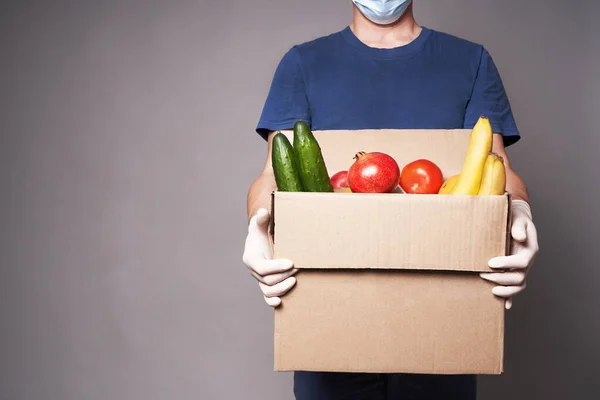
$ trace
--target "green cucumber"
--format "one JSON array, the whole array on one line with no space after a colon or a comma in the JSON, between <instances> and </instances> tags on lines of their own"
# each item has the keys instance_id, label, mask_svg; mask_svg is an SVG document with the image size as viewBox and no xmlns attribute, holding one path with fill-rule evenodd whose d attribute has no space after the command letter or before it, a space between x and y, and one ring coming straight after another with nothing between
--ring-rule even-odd
<instances>
[{"instance_id":1,"label":"green cucumber","mask_svg":"<svg viewBox=\"0 0 600 400\"><path fill-rule=\"evenodd\" d=\"M287 137L278 130L272 141L272 164L278 191L293 192L299 192L304 191L299 177L299 173L296 164L293 147Z\"/></svg>"},{"instance_id":2,"label":"green cucumber","mask_svg":"<svg viewBox=\"0 0 600 400\"><path fill-rule=\"evenodd\" d=\"M295 157L299 173L300 180L305 191L310 192L334 192L325 162L323 158L321 149L309 127L304 121L297 121L294 126L293 132L294 132L293 144Z\"/></svg>"}]
</instances>

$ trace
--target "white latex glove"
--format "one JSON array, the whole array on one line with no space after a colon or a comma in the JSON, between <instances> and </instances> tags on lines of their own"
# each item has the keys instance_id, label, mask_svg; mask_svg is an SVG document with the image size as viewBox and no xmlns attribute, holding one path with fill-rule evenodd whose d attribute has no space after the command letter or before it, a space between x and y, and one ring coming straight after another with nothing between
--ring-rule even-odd
<instances>
[{"instance_id":1,"label":"white latex glove","mask_svg":"<svg viewBox=\"0 0 600 400\"><path fill-rule=\"evenodd\" d=\"M249 269L251 274L257 279L265 300L267 304L273 307L278 307L281 303L280 295L282 296L290 290L296 282L296 278L292 276L298 271L293 266L293 261L286 259L272 259L268 235L268 228L270 217L269 212L262 207L250 220L248 228L248 234L245 243L245 247L243 255L243 261Z\"/></svg>"},{"instance_id":2,"label":"white latex glove","mask_svg":"<svg viewBox=\"0 0 600 400\"><path fill-rule=\"evenodd\" d=\"M526 277L530 269L539 250L537 232L532 219L531 209L528 203L522 200L512 200L512 225L511 234L512 238L510 255L492 258L489 262L489 266L494 269L505 270L501 272L485 273L480 273L481 277L487 280L499 284L491 290L496 295L506 299L505 306L509 310L512 306L512 297L526 288Z\"/></svg>"}]
</instances>

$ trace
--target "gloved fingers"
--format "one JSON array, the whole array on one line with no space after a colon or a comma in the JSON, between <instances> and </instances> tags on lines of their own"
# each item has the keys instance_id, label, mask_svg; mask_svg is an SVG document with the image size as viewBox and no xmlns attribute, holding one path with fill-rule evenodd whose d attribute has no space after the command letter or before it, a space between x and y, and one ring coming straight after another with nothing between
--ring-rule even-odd
<instances>
[{"instance_id":1,"label":"gloved fingers","mask_svg":"<svg viewBox=\"0 0 600 400\"><path fill-rule=\"evenodd\" d=\"M479 273L482 278L500 285L509 286L514 286L523 284L525 280L526 275L524 272L512 271L506 271L508 272L490 273Z\"/></svg>"},{"instance_id":2,"label":"gloved fingers","mask_svg":"<svg viewBox=\"0 0 600 400\"><path fill-rule=\"evenodd\" d=\"M527 224L528 220L523 217L518 217L513 220L511 231L511 235L513 239L519 242L524 242L527 238Z\"/></svg>"},{"instance_id":3,"label":"gloved fingers","mask_svg":"<svg viewBox=\"0 0 600 400\"><path fill-rule=\"evenodd\" d=\"M289 277L294 275L297 273L298 269L296 268L292 268L292 269L282 273L277 273L263 276L258 280L265 284L271 286L283 281Z\"/></svg>"},{"instance_id":4,"label":"gloved fingers","mask_svg":"<svg viewBox=\"0 0 600 400\"><path fill-rule=\"evenodd\" d=\"M264 296L264 299L267 304L272 307L278 307L281 303L281 299L278 297L268 297Z\"/></svg>"},{"instance_id":5,"label":"gloved fingers","mask_svg":"<svg viewBox=\"0 0 600 400\"><path fill-rule=\"evenodd\" d=\"M523 269L528 267L533 256L533 254L530 255L531 252L526 249L522 249L516 253L512 255L495 257L491 259L488 263L489 267L496 269L500 269L515 268Z\"/></svg>"},{"instance_id":6,"label":"gloved fingers","mask_svg":"<svg viewBox=\"0 0 600 400\"><path fill-rule=\"evenodd\" d=\"M291 260L282 258L280 259L267 259L264 258L260 259L254 259L249 261L251 262L246 263L250 270L254 272L262 278L256 278L263 282L265 276L287 272L293 269L294 264Z\"/></svg>"},{"instance_id":7,"label":"gloved fingers","mask_svg":"<svg viewBox=\"0 0 600 400\"><path fill-rule=\"evenodd\" d=\"M505 301L505 309L508 310L512 308L512 302L513 304L512 297L507 297Z\"/></svg>"},{"instance_id":8,"label":"gloved fingers","mask_svg":"<svg viewBox=\"0 0 600 400\"><path fill-rule=\"evenodd\" d=\"M259 285L265 297L277 297L282 296L288 292L296 283L296 277L289 277L283 281L271 286L263 284L262 282L259 282Z\"/></svg>"},{"instance_id":9,"label":"gloved fingers","mask_svg":"<svg viewBox=\"0 0 600 400\"><path fill-rule=\"evenodd\" d=\"M497 295L497 296L506 298L509 297L513 296L519 293L524 290L526 286L526 282L525 281L522 285L516 286L497 286L492 289L493 294Z\"/></svg>"},{"instance_id":10,"label":"gloved fingers","mask_svg":"<svg viewBox=\"0 0 600 400\"><path fill-rule=\"evenodd\" d=\"M267 226L270 219L270 215L269 212L266 208L261 208L259 209L258 209L256 214L257 220L257 225L260 226Z\"/></svg>"},{"instance_id":11,"label":"gloved fingers","mask_svg":"<svg viewBox=\"0 0 600 400\"><path fill-rule=\"evenodd\" d=\"M527 235L526 248L532 252L534 256L536 255L539 249L537 230L533 222L529 221L526 228L527 232Z\"/></svg>"},{"instance_id":12,"label":"gloved fingers","mask_svg":"<svg viewBox=\"0 0 600 400\"><path fill-rule=\"evenodd\" d=\"M260 282L269 286L272 286L278 283L283 281L296 273L299 270L294 268L290 270L282 273L272 274L261 276L251 269L249 269L252 276Z\"/></svg>"}]
</instances>

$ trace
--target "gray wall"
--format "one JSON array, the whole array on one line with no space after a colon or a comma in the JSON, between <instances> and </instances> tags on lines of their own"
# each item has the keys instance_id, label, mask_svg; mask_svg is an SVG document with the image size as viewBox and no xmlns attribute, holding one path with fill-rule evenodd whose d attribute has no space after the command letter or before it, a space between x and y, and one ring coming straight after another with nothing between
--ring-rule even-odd
<instances>
[{"instance_id":1,"label":"gray wall","mask_svg":"<svg viewBox=\"0 0 600 400\"><path fill-rule=\"evenodd\" d=\"M246 228L245 192L264 162L266 146L253 131L277 62L289 45L343 28L351 19L351 1L112 1L21 1L0 4L0 175L2 191L0 213L0 400L28 400L291 399L291 374L272 372L272 314L240 260ZM483 377L481 381L481 399L590 399L598 390L600 320L599 316L600 248L593 237L600 234L597 200L600 195L597 161L600 151L598 120L600 97L598 30L595 19L600 10L593 2L461 0L449 1L415 0L415 13L419 23L485 44L492 53L504 78L524 139L508 153L529 186L542 249L525 292L517 297L507 319L506 372L502 377Z\"/></svg>"}]
</instances>

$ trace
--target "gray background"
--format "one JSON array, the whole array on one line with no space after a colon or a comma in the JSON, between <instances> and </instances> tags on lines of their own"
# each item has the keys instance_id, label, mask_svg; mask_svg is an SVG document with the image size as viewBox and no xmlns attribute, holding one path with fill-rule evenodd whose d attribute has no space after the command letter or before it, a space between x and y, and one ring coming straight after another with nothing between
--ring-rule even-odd
<instances>
[{"instance_id":1,"label":"gray background","mask_svg":"<svg viewBox=\"0 0 600 400\"><path fill-rule=\"evenodd\" d=\"M0 210L0 400L213 399L291 399L291 374L272 372L272 313L241 261L246 228L246 191L264 163L266 146L254 131L277 61L291 45L343 28L351 19L351 0L311 1L22 1L0 3L0 171L2 202ZM524 140L509 150L512 161L529 186L542 249L525 292L515 299L515 308L508 313L505 375L480 379L480 399L593 399L600 390L598 378L600 323L599 313L600 249L594 236L600 234L597 200L600 195L597 161L600 151L598 116L600 104L598 3L579 1L415 0L415 15L420 24L482 43L491 51L504 79Z\"/></svg>"}]
</instances>

